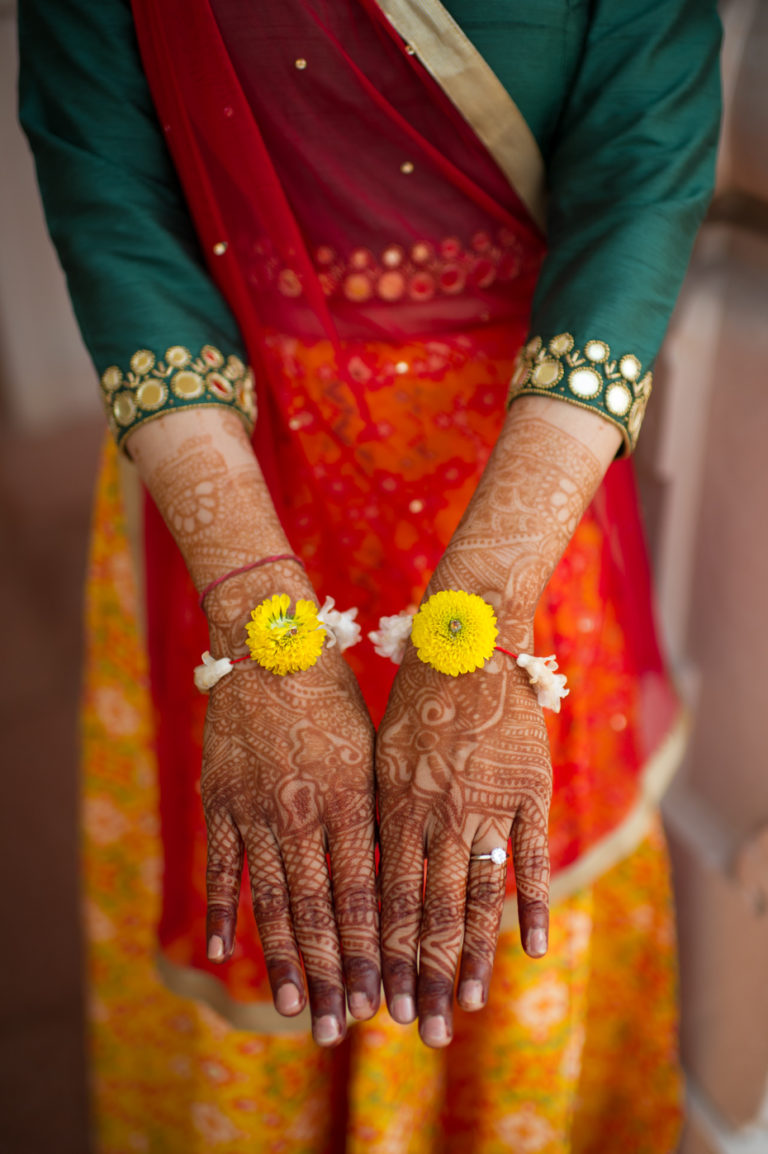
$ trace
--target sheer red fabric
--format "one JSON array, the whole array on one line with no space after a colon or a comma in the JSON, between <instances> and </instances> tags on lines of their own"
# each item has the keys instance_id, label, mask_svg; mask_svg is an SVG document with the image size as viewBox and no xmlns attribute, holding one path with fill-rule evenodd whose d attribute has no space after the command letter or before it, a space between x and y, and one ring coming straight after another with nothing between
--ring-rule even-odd
<instances>
[{"instance_id":1,"label":"sheer red fabric","mask_svg":"<svg viewBox=\"0 0 768 1154\"><path fill-rule=\"evenodd\" d=\"M543 237L485 148L373 4L352 0L329 3L294 0L255 7L246 0L135 2L137 29L153 92L201 239L216 279L240 320L252 362L261 368L261 401L267 403L269 373L263 357L263 340L270 331L329 339L335 351L337 379L351 393L363 418L367 415L365 392L349 369L338 342L345 338L397 339L463 329L503 318L524 321L544 250Z\"/></svg>"},{"instance_id":2,"label":"sheer red fabric","mask_svg":"<svg viewBox=\"0 0 768 1154\"><path fill-rule=\"evenodd\" d=\"M286 0L256 6L243 0L134 0L137 29L148 78L209 266L240 324L256 374L259 413L254 442L294 549L304 558L320 597L332 595L340 608L358 604L364 631L418 600L475 486L500 427L515 353L525 338L531 297L544 249L543 238L486 149L370 0ZM654 632L649 580L630 464L614 464L542 602L537 624L537 648L557 653L573 687L566 711L550 723L556 784L552 815L553 868L559 872L611 833L636 804L645 762L667 729L675 707ZM174 961L208 970L242 999L270 997L252 919L243 909L236 960L222 970L208 966L204 938L205 832L197 787L204 702L195 696L190 671L206 644L206 629L180 558L154 508L147 506L147 596L152 685L157 711L163 833L167 853L160 943ZM380 718L395 669L364 642L350 654L375 720Z\"/></svg>"},{"instance_id":3,"label":"sheer red fabric","mask_svg":"<svg viewBox=\"0 0 768 1154\"><path fill-rule=\"evenodd\" d=\"M438 332L460 331L493 320L524 316L543 252L542 240L501 171L432 79L398 39L375 5L349 0L322 3L293 0L259 6L257 21L249 0L214 0L212 7L224 45L266 152L257 163L272 166L283 196L269 195L265 212L260 192L233 179L220 182L224 205L233 208L240 226L232 246L267 326L285 334L395 340Z\"/></svg>"}]
</instances>

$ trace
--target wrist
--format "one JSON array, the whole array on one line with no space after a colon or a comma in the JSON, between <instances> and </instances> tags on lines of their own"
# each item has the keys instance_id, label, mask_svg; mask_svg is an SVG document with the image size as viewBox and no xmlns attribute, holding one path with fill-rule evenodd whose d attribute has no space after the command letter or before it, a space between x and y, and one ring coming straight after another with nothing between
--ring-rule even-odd
<instances>
[{"instance_id":1,"label":"wrist","mask_svg":"<svg viewBox=\"0 0 768 1154\"><path fill-rule=\"evenodd\" d=\"M539 588L538 584L517 582L512 577L505 583L488 580L488 573L475 572L463 565L460 579L454 565L440 563L436 569L424 595L424 600L439 590L457 589L476 594L493 607L497 622L499 644L523 652L533 652L534 616L537 603L543 587Z\"/></svg>"},{"instance_id":2,"label":"wrist","mask_svg":"<svg viewBox=\"0 0 768 1154\"><path fill-rule=\"evenodd\" d=\"M315 592L304 569L297 561L279 560L229 577L211 589L205 598L204 609L208 621L211 644L220 647L222 643L237 646L238 653L232 650L231 655L238 655L245 652L245 626L253 609L274 594L288 594L294 604L299 599L317 600Z\"/></svg>"},{"instance_id":3,"label":"wrist","mask_svg":"<svg viewBox=\"0 0 768 1154\"><path fill-rule=\"evenodd\" d=\"M520 614L497 609L496 612L498 633L497 644L518 653L534 653L534 625L532 616L521 616Z\"/></svg>"}]
</instances>

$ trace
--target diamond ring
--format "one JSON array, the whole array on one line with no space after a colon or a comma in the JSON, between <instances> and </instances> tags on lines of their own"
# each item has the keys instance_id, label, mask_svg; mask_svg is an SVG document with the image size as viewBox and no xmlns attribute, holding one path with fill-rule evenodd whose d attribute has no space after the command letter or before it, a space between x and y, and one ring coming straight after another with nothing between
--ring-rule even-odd
<instances>
[{"instance_id":1,"label":"diamond ring","mask_svg":"<svg viewBox=\"0 0 768 1154\"><path fill-rule=\"evenodd\" d=\"M495 865L505 865L509 857L505 848L499 847L494 847L490 852L486 853L471 855L470 860L489 860Z\"/></svg>"}]
</instances>

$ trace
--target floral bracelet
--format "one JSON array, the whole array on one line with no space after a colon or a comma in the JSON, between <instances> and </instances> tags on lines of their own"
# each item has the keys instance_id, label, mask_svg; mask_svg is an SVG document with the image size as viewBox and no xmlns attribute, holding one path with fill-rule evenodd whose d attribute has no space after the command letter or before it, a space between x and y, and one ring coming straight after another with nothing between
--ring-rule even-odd
<instances>
[{"instance_id":1,"label":"floral bracelet","mask_svg":"<svg viewBox=\"0 0 768 1154\"><path fill-rule=\"evenodd\" d=\"M527 674L541 706L559 713L561 700L569 694L565 676L557 673L558 665L554 654L542 659L525 653L516 654L497 644L498 634L496 617L492 606L478 595L459 590L448 590L435 593L425 601L414 615L407 612L380 619L378 631L368 633L377 653L400 664L409 636L419 659L438 671L455 677L482 667L497 651L510 656Z\"/></svg>"},{"instance_id":2,"label":"floral bracelet","mask_svg":"<svg viewBox=\"0 0 768 1154\"><path fill-rule=\"evenodd\" d=\"M400 663L409 637L420 660L440 672L454 677L480 669L497 651L508 655L526 672L542 706L559 713L561 699L568 695L565 676L556 673L558 665L554 655L541 659L528 654L516 654L498 644L497 620L492 606L477 595L458 590L436 592L423 603L415 615L407 612L379 619L379 630L368 633L377 654ZM252 660L278 676L310 669L317 662L324 647L337 645L342 652L359 641L361 630L356 621L357 607L341 612L335 609L334 598L327 598L320 609L312 600L297 600L292 611L289 594L272 594L253 610L246 627L248 655L236 658L215 658L207 651L193 673L196 687L205 694L240 662Z\"/></svg>"},{"instance_id":3,"label":"floral bracelet","mask_svg":"<svg viewBox=\"0 0 768 1154\"><path fill-rule=\"evenodd\" d=\"M202 653L202 664L194 669L195 687L205 694L224 676L232 671L235 664L252 659L266 669L279 676L308 669L316 663L325 645L330 648L337 644L342 652L360 639L361 627L356 623L357 607L341 612L335 609L335 600L328 596L320 609L312 600L297 600L292 612L290 595L283 593L268 597L251 611L251 618L246 625L248 655L237 658L213 658L209 652Z\"/></svg>"}]
</instances>

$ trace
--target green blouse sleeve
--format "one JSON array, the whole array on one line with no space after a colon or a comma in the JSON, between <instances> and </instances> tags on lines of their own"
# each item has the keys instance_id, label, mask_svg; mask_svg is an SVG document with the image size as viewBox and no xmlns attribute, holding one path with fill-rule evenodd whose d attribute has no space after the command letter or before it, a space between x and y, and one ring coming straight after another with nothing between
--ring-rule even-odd
<instances>
[{"instance_id":1,"label":"green blouse sleeve","mask_svg":"<svg viewBox=\"0 0 768 1154\"><path fill-rule=\"evenodd\" d=\"M244 345L232 313L208 274L154 109L139 57L128 0L25 0L20 6L20 116L34 153L49 230L61 260L82 334L100 376L109 422L119 442L142 423L172 409L214 405L234 408L250 428L254 411L252 378L244 363Z\"/></svg>"},{"instance_id":2,"label":"green blouse sleeve","mask_svg":"<svg viewBox=\"0 0 768 1154\"><path fill-rule=\"evenodd\" d=\"M548 251L534 299L530 337L513 378L511 398L530 393L553 396L596 410L621 428L627 450L635 445L652 384L651 367L664 335L689 260L691 247L712 193L720 111L719 56L720 26L713 0L595 0L574 78L546 156L549 182Z\"/></svg>"}]
</instances>

